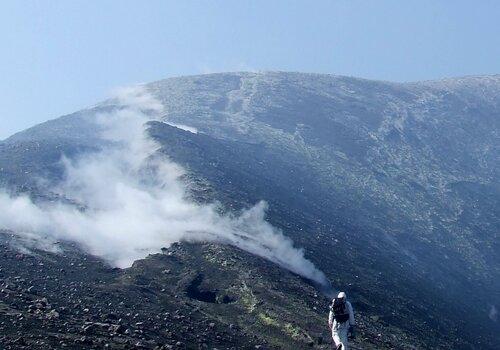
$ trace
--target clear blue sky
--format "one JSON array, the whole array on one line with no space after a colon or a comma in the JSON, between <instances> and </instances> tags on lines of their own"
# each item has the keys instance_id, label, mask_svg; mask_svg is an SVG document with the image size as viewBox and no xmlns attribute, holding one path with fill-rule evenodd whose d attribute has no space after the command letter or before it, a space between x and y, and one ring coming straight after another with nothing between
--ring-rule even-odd
<instances>
[{"instance_id":1,"label":"clear blue sky","mask_svg":"<svg viewBox=\"0 0 500 350\"><path fill-rule=\"evenodd\" d=\"M278 70L329 73L398 81L408 81L477 74L500 74L500 1L490 0L463 1L459 0L364 0L299 1L255 0L156 1L150 0L125 1L93 0L53 0L39 1L1 0L0 5L0 139L27 127L98 102L115 86L151 81L173 76L235 70Z\"/></svg>"}]
</instances>

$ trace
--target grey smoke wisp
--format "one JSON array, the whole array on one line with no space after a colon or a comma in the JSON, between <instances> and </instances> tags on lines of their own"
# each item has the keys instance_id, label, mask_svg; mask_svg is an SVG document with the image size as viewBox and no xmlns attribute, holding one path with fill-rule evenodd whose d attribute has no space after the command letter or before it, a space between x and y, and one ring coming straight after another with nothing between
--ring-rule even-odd
<instances>
[{"instance_id":1,"label":"grey smoke wisp","mask_svg":"<svg viewBox=\"0 0 500 350\"><path fill-rule=\"evenodd\" d=\"M67 240L76 242L89 253L100 256L116 266L125 267L130 266L132 262L173 243L181 241L200 242L219 242L233 245L278 264L291 271L323 285L329 284L324 274L305 258L302 250L294 247L293 242L265 220L266 202L261 202L239 214L221 214L217 204L200 204L188 199L188 187L181 179L184 169L155 151L160 147L145 134L145 123L162 113L162 105L143 89L138 87L119 90L114 99L118 108L113 112L100 115L96 118L107 146L101 151L81 156L76 159L63 159L65 170L65 179L51 190L80 204L84 210L76 206L60 202L33 203L28 196L11 196L5 191L0 192L0 228L10 229L18 235L33 238L34 234L41 239Z\"/></svg>"}]
</instances>

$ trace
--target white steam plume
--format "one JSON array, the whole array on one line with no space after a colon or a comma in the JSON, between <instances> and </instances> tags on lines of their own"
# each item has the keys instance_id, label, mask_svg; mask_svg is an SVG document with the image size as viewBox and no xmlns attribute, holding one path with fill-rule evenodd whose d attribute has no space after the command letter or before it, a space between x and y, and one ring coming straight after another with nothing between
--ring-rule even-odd
<instances>
[{"instance_id":1,"label":"white steam plume","mask_svg":"<svg viewBox=\"0 0 500 350\"><path fill-rule=\"evenodd\" d=\"M97 119L103 130L102 137L112 145L102 151L85 155L75 160L64 159L66 178L53 190L82 205L85 209L60 202L33 203L27 196L14 197L0 191L0 227L12 230L18 234L43 237L77 242L88 252L102 257L116 266L127 267L134 261L173 243L181 241L202 242L219 242L233 245L274 262L298 274L324 285L328 284L324 274L305 258L302 250L294 248L293 242L265 220L266 203L262 202L238 214L221 214L217 204L198 204L188 199L187 186L180 178L185 173L182 168L156 152L159 146L145 135L144 124L154 116L161 113L162 105L141 88L129 88L120 91L116 97L118 108L113 112L99 115Z\"/></svg>"},{"instance_id":2,"label":"white steam plume","mask_svg":"<svg viewBox=\"0 0 500 350\"><path fill-rule=\"evenodd\" d=\"M490 308L488 315L490 319L491 320L495 322L499 321L498 320L498 311L495 305L491 305Z\"/></svg>"}]
</instances>

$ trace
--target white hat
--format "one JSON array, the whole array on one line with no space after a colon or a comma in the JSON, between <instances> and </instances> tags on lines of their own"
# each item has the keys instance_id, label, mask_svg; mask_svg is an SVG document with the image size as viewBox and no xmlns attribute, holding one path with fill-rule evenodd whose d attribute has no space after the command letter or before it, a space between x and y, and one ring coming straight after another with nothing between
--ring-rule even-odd
<instances>
[{"instance_id":1,"label":"white hat","mask_svg":"<svg viewBox=\"0 0 500 350\"><path fill-rule=\"evenodd\" d=\"M339 292L337 296L337 298L341 299L345 299L346 297L346 293L344 292Z\"/></svg>"}]
</instances>

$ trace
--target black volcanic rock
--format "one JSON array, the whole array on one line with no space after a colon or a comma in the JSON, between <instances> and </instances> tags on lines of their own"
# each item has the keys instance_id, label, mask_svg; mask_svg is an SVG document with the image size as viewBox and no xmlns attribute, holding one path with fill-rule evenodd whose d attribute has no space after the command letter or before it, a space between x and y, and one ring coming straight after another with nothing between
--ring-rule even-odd
<instances>
[{"instance_id":1,"label":"black volcanic rock","mask_svg":"<svg viewBox=\"0 0 500 350\"><path fill-rule=\"evenodd\" d=\"M203 349L207 348L230 349L330 349L330 337L325 325L329 301L304 279L281 269L275 265L233 247L210 244L176 244L163 252L135 262L132 267L122 270L109 267L100 260L84 254L70 245L63 245L64 253L51 253L35 250L21 257L14 246L17 237L5 232L0 234L0 247L2 254L2 269L0 275L0 346L5 349L58 349L62 347L72 349L99 349L107 346L116 349ZM374 322L361 310L357 315L361 335L355 343L365 349L388 349L416 345L424 347L425 342L410 338L381 320ZM31 284L37 285L37 291L29 290Z\"/></svg>"}]
</instances>

